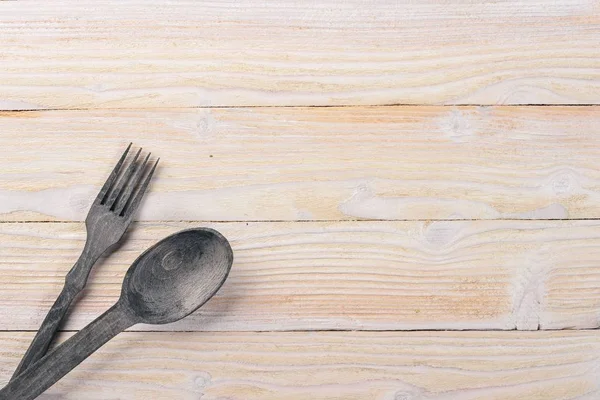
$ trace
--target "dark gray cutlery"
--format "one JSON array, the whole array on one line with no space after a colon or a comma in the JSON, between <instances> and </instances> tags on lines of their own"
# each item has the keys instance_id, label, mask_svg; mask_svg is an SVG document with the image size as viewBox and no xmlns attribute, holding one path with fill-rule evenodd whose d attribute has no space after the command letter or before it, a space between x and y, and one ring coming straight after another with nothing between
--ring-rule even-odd
<instances>
[{"instance_id":1,"label":"dark gray cutlery","mask_svg":"<svg viewBox=\"0 0 600 400\"><path fill-rule=\"evenodd\" d=\"M130 224L148 186L158 161L154 164L144 178L144 174L150 153L142 163L137 161L141 151L139 150L126 168L123 164L131 147L130 143L111 173L93 203L85 220L87 236L84 248L79 258L67 275L61 292L45 318L41 326L13 375L13 379L35 362L44 356L58 328L70 305L86 284L91 269L100 256L119 241Z\"/></svg>"},{"instance_id":2,"label":"dark gray cutlery","mask_svg":"<svg viewBox=\"0 0 600 400\"><path fill-rule=\"evenodd\" d=\"M33 400L117 334L138 323L155 324L162 324L174 322L194 312L214 295L226 280L233 261L233 252L227 239L215 230L203 228L180 231L162 240L141 254L134 262L125 275L119 300L108 310L94 321L39 360L12 381L0 391L0 400Z\"/></svg>"}]
</instances>

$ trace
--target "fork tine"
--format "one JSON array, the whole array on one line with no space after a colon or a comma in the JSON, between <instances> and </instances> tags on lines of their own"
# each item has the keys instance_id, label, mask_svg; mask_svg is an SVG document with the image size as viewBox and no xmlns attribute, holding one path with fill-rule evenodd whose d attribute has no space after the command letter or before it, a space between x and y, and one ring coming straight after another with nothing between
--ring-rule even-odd
<instances>
[{"instance_id":1,"label":"fork tine","mask_svg":"<svg viewBox=\"0 0 600 400\"><path fill-rule=\"evenodd\" d=\"M136 162L142 149L140 148L129 165L125 171L119 179L116 185L109 195L105 203L111 210L114 210L114 206L120 195L123 190L124 186L128 183L135 169Z\"/></svg>"},{"instance_id":2,"label":"fork tine","mask_svg":"<svg viewBox=\"0 0 600 400\"><path fill-rule=\"evenodd\" d=\"M150 182L153 174L156 168L160 158L158 158L142 184L139 188L135 195L132 193L130 201L125 206L121 214L127 218L131 218L139 205Z\"/></svg>"},{"instance_id":3,"label":"fork tine","mask_svg":"<svg viewBox=\"0 0 600 400\"><path fill-rule=\"evenodd\" d=\"M121 216L125 207L136 187L138 187L142 179L143 173L150 157L151 153L148 153L143 162L138 164L132 177L127 184L119 196L119 198L114 207L115 212Z\"/></svg>"},{"instance_id":4,"label":"fork tine","mask_svg":"<svg viewBox=\"0 0 600 400\"><path fill-rule=\"evenodd\" d=\"M128 146L117 163L101 189L94 202L104 204L106 196L111 188L115 182L121 167L132 145L130 142Z\"/></svg>"}]
</instances>

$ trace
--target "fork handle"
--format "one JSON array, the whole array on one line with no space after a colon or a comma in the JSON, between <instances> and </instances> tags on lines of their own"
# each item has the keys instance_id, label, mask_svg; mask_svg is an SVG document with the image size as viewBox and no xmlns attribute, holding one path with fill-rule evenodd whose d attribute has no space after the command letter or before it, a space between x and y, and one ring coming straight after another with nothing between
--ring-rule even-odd
<instances>
[{"instance_id":1,"label":"fork handle","mask_svg":"<svg viewBox=\"0 0 600 400\"><path fill-rule=\"evenodd\" d=\"M92 267L102 253L94 250L87 242L78 260L67 275L63 289L50 309L26 352L12 376L11 381L13 380L22 372L45 355L59 327L71 304L84 287Z\"/></svg>"},{"instance_id":2,"label":"fork handle","mask_svg":"<svg viewBox=\"0 0 600 400\"><path fill-rule=\"evenodd\" d=\"M46 316L25 354L21 360L12 377L11 381L30 366L45 355L63 318L76 295L69 287L65 286Z\"/></svg>"}]
</instances>

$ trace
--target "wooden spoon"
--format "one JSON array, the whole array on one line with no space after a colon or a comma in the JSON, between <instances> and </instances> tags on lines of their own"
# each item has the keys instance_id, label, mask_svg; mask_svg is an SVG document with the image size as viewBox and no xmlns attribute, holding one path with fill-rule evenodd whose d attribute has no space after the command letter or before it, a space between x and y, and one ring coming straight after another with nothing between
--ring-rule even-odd
<instances>
[{"instance_id":1,"label":"wooden spoon","mask_svg":"<svg viewBox=\"0 0 600 400\"><path fill-rule=\"evenodd\" d=\"M198 309L218 291L228 276L233 260L233 252L226 238L215 230L203 228L180 231L162 240L141 254L128 270L124 279L119 300L106 312L27 369L0 391L0 400L29 400L34 399L50 387L95 351L119 333L138 323L155 324L171 323L181 319Z\"/></svg>"}]
</instances>

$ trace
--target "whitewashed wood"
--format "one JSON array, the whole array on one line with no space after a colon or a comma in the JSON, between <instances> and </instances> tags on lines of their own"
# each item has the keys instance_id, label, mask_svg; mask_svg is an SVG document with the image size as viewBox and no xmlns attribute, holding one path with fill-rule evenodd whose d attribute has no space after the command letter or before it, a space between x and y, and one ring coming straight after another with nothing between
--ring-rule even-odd
<instances>
[{"instance_id":1,"label":"whitewashed wood","mask_svg":"<svg viewBox=\"0 0 600 400\"><path fill-rule=\"evenodd\" d=\"M215 400L219 399L238 400L335 400L593 400L599 397L600 367L600 337L596 331L572 332L306 332L262 333L132 332L119 335L49 390L40 400L60 399L121 400L148 399ZM5 383L32 333L0 333L0 381Z\"/></svg>"},{"instance_id":2,"label":"whitewashed wood","mask_svg":"<svg viewBox=\"0 0 600 400\"><path fill-rule=\"evenodd\" d=\"M600 97L599 7L597 1L514 0L498 2L447 1L441 2L335 0L300 2L274 0L262 1L248 0L232 2L63 0L50 2L36 1L0 2L0 109L175 107L240 105L455 104L598 104Z\"/></svg>"},{"instance_id":3,"label":"whitewashed wood","mask_svg":"<svg viewBox=\"0 0 600 400\"><path fill-rule=\"evenodd\" d=\"M304 222L226 223L208 224L228 237L234 250L234 263L230 276L219 293L198 312L175 324L160 326L135 326L137 330L238 331L293 330L340 330L472 329L523 330L573 328L594 328L600 326L600 221L461 221L409 222L363 222ZM66 223L2 223L0 227L0 330L36 330L60 289L65 275L83 246L84 224ZM141 252L165 236L182 229L206 225L199 223L179 223L161 224L142 223L134 227L129 238L119 250L96 266L83 296L68 318L65 329L80 329L114 303L119 295L123 276L128 267Z\"/></svg>"},{"instance_id":4,"label":"whitewashed wood","mask_svg":"<svg viewBox=\"0 0 600 400\"><path fill-rule=\"evenodd\" d=\"M600 107L348 107L340 108L261 108L98 111L0 112L0 220L83 220L94 197L129 140L161 157L159 168L138 219L145 220L306 220L372 219L399 220L430 219L497 219L600 218Z\"/></svg>"}]
</instances>

